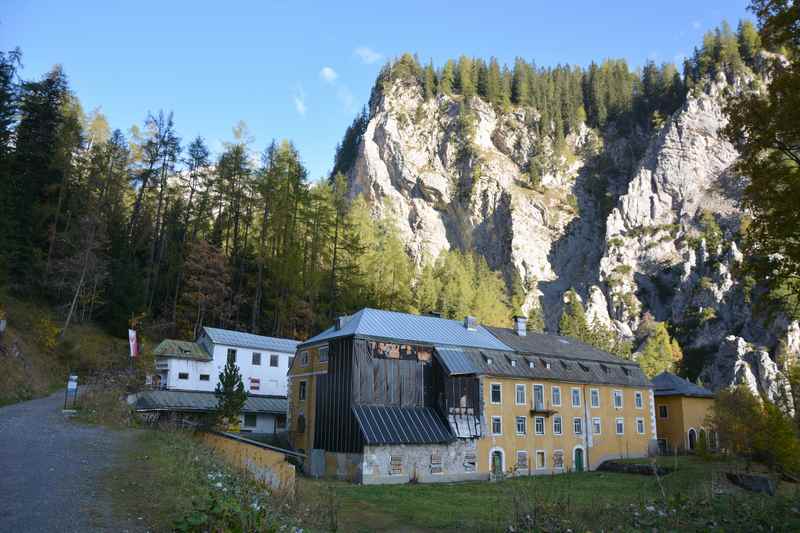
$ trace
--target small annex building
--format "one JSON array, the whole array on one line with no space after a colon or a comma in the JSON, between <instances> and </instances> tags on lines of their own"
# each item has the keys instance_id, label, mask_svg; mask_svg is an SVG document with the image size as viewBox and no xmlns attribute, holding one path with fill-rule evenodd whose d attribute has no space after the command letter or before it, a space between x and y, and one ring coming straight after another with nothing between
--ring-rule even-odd
<instances>
[{"instance_id":1,"label":"small annex building","mask_svg":"<svg viewBox=\"0 0 800 533\"><path fill-rule=\"evenodd\" d=\"M715 449L717 445L716 435L706 427L706 420L713 405L714 395L711 391L669 372L664 372L652 378L653 390L656 400L656 418L659 447L662 453L681 453L694 451L700 439L704 439L711 449Z\"/></svg>"},{"instance_id":2,"label":"small annex building","mask_svg":"<svg viewBox=\"0 0 800 533\"><path fill-rule=\"evenodd\" d=\"M641 457L654 450L656 437L652 389L638 365L563 337L528 333L522 318L511 329L483 327L472 316L460 321L364 308L351 316L338 318L333 326L299 345L289 376L289 439L295 448L308 454L306 474L341 478L365 484L479 480L501 475L527 475L593 469L608 458Z\"/></svg>"}]
</instances>

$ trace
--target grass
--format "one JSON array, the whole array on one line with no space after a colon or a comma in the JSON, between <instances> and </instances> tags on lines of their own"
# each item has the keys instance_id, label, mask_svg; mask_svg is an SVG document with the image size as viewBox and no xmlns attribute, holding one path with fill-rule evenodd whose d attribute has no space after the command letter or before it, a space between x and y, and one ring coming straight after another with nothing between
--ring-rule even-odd
<instances>
[{"instance_id":1,"label":"grass","mask_svg":"<svg viewBox=\"0 0 800 533\"><path fill-rule=\"evenodd\" d=\"M338 524L343 531L423 531L446 530L499 531L552 530L561 531L637 530L656 526L676 530L735 531L788 531L800 529L800 488L782 483L778 497L771 497L747 493L729 484L720 472L737 467L725 461L705 462L693 457L679 457L675 472L661 478L629 474L594 472L518 478L495 483L484 482L449 484L366 486L301 479L304 493L334 491L338 499ZM675 467L673 458L663 458L664 466Z\"/></svg>"}]
</instances>

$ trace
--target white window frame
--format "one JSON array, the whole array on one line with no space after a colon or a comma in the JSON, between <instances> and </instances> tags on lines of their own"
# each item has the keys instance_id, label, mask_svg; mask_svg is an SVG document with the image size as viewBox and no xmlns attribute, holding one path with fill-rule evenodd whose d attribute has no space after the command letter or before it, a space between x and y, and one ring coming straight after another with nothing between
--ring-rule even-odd
<instances>
[{"instance_id":1,"label":"white window frame","mask_svg":"<svg viewBox=\"0 0 800 533\"><path fill-rule=\"evenodd\" d=\"M536 407L536 393L537 389L542 391L541 392L542 406L544 407L546 402L545 401L545 391L546 393L545 385L540 383L536 383L532 385L532 407Z\"/></svg>"},{"instance_id":2,"label":"white window frame","mask_svg":"<svg viewBox=\"0 0 800 533\"><path fill-rule=\"evenodd\" d=\"M658 406L659 414L659 418L664 419L664 420L669 419L669 412L668 405L664 404L659 404ZM661 409L663 408L665 415L666 416L661 416Z\"/></svg>"},{"instance_id":3,"label":"white window frame","mask_svg":"<svg viewBox=\"0 0 800 533\"><path fill-rule=\"evenodd\" d=\"M635 391L634 396L634 404L635 408L639 409L643 409L644 407L643 395L642 391Z\"/></svg>"},{"instance_id":4,"label":"white window frame","mask_svg":"<svg viewBox=\"0 0 800 533\"><path fill-rule=\"evenodd\" d=\"M592 434L595 435L601 435L602 433L602 422L601 417L593 417L592 420Z\"/></svg>"},{"instance_id":5,"label":"white window frame","mask_svg":"<svg viewBox=\"0 0 800 533\"><path fill-rule=\"evenodd\" d=\"M615 409L624 409L624 394L622 390L616 389L612 391L612 404ZM619 398L619 405L617 405L617 398Z\"/></svg>"},{"instance_id":6,"label":"white window frame","mask_svg":"<svg viewBox=\"0 0 800 533\"><path fill-rule=\"evenodd\" d=\"M515 469L529 469L528 454L528 450L517 450L515 456L516 460ZM520 454L524 454L525 460L523 464L520 464Z\"/></svg>"},{"instance_id":7,"label":"white window frame","mask_svg":"<svg viewBox=\"0 0 800 533\"><path fill-rule=\"evenodd\" d=\"M563 420L561 416L562 415L554 415L553 420L553 434L557 436L559 436L563 435ZM560 430L556 431L556 421L558 420L560 428Z\"/></svg>"},{"instance_id":8,"label":"white window frame","mask_svg":"<svg viewBox=\"0 0 800 533\"><path fill-rule=\"evenodd\" d=\"M597 388L590 388L590 408L600 408L600 390Z\"/></svg>"},{"instance_id":9,"label":"white window frame","mask_svg":"<svg viewBox=\"0 0 800 533\"><path fill-rule=\"evenodd\" d=\"M645 422L644 417L636 417L635 421L636 423L636 428L637 434L641 435L645 435L646 433L646 426ZM641 426L641 430L640 432L640 428Z\"/></svg>"},{"instance_id":10,"label":"white window frame","mask_svg":"<svg viewBox=\"0 0 800 533\"><path fill-rule=\"evenodd\" d=\"M583 435L583 418L581 417L573 417L573 431L574 435L578 435L579 436Z\"/></svg>"},{"instance_id":11,"label":"white window frame","mask_svg":"<svg viewBox=\"0 0 800 533\"><path fill-rule=\"evenodd\" d=\"M502 383L490 383L490 403L494 405L502 405ZM497 386L499 393L499 401L495 402L494 399L494 394L493 394L495 385Z\"/></svg>"},{"instance_id":12,"label":"white window frame","mask_svg":"<svg viewBox=\"0 0 800 533\"><path fill-rule=\"evenodd\" d=\"M546 431L546 425L544 416L534 416L534 435L545 435ZM539 431L538 426L539 423L541 423L541 431Z\"/></svg>"},{"instance_id":13,"label":"white window frame","mask_svg":"<svg viewBox=\"0 0 800 533\"><path fill-rule=\"evenodd\" d=\"M527 436L527 416L515 416L515 427L517 436ZM519 430L519 424L522 420L522 427L523 431L521 433Z\"/></svg>"},{"instance_id":14,"label":"white window frame","mask_svg":"<svg viewBox=\"0 0 800 533\"><path fill-rule=\"evenodd\" d=\"M309 352L306 350L302 351L301 350L300 357L300 363L299 361L301 367L305 367L308 366L309 362Z\"/></svg>"},{"instance_id":15,"label":"white window frame","mask_svg":"<svg viewBox=\"0 0 800 533\"><path fill-rule=\"evenodd\" d=\"M561 387L559 386L552 386L551 389L551 402L553 407L561 407L562 403ZM558 402L556 402L555 398L552 394L557 391L558 393Z\"/></svg>"},{"instance_id":16,"label":"white window frame","mask_svg":"<svg viewBox=\"0 0 800 533\"><path fill-rule=\"evenodd\" d=\"M578 387L571 387L570 391L571 401L571 406L574 408L580 408L581 406L581 389ZM577 397L578 401L576 405L575 398L575 393L577 390Z\"/></svg>"},{"instance_id":17,"label":"white window frame","mask_svg":"<svg viewBox=\"0 0 800 533\"><path fill-rule=\"evenodd\" d=\"M534 470L545 470L547 467L547 459L546 450L538 449L534 451ZM540 466L538 461L540 454L543 460L541 466Z\"/></svg>"},{"instance_id":18,"label":"white window frame","mask_svg":"<svg viewBox=\"0 0 800 533\"><path fill-rule=\"evenodd\" d=\"M256 428L258 424L257 425L258 415L255 413L246 413L242 415L242 426L248 428ZM247 423L247 417L250 416L255 417L255 421L252 425Z\"/></svg>"},{"instance_id":19,"label":"white window frame","mask_svg":"<svg viewBox=\"0 0 800 533\"><path fill-rule=\"evenodd\" d=\"M624 424L625 420L624 417L617 417L615 420L615 431L616 435L624 435L625 431ZM620 429L620 423L622 427L622 431L618 430Z\"/></svg>"},{"instance_id":20,"label":"white window frame","mask_svg":"<svg viewBox=\"0 0 800 533\"><path fill-rule=\"evenodd\" d=\"M515 384L515 404L518 405L522 405L522 406L526 405L526 388L525 384ZM520 401L520 390L522 394L522 401Z\"/></svg>"},{"instance_id":21,"label":"white window frame","mask_svg":"<svg viewBox=\"0 0 800 533\"><path fill-rule=\"evenodd\" d=\"M493 436L502 436L502 416L492 416L491 419L492 424L491 425L491 431ZM498 421L500 430L499 432L495 432L495 421Z\"/></svg>"},{"instance_id":22,"label":"white window frame","mask_svg":"<svg viewBox=\"0 0 800 533\"><path fill-rule=\"evenodd\" d=\"M318 358L320 363L327 362L328 360L329 347L327 346L321 346L318 350Z\"/></svg>"}]
</instances>

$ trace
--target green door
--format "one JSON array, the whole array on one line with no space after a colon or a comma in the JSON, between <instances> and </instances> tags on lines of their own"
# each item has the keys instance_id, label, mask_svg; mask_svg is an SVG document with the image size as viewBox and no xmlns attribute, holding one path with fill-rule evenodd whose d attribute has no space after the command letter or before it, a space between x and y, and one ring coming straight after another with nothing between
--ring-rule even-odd
<instances>
[{"instance_id":1,"label":"green door","mask_svg":"<svg viewBox=\"0 0 800 533\"><path fill-rule=\"evenodd\" d=\"M583 472L584 468L583 450L580 448L575 449L575 455L574 468L576 472Z\"/></svg>"}]
</instances>

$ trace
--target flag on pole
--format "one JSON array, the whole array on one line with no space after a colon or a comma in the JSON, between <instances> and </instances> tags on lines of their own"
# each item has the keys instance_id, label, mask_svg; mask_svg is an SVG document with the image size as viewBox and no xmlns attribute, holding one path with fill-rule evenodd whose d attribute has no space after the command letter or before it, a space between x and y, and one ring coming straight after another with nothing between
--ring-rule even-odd
<instances>
[{"instance_id":1,"label":"flag on pole","mask_svg":"<svg viewBox=\"0 0 800 533\"><path fill-rule=\"evenodd\" d=\"M128 333L130 349L130 355L132 359L138 357L139 350L136 331L129 328Z\"/></svg>"}]
</instances>

